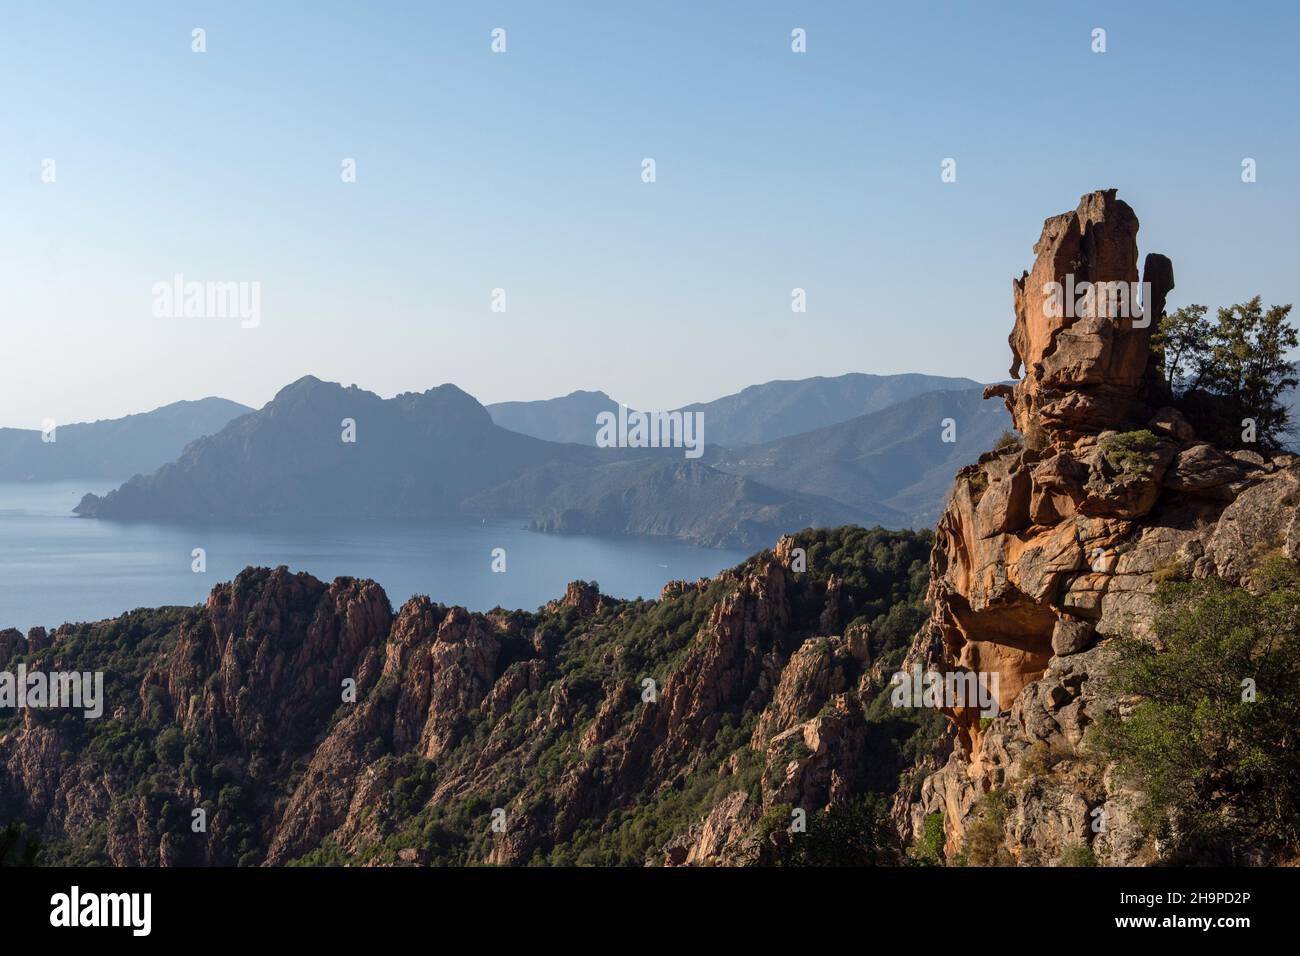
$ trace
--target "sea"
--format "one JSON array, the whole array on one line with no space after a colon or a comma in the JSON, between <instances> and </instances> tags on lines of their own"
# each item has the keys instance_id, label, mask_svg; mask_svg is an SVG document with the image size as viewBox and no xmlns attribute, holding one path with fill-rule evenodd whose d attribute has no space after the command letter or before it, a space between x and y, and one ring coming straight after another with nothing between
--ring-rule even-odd
<instances>
[{"instance_id":1,"label":"sea","mask_svg":"<svg viewBox=\"0 0 1300 956\"><path fill-rule=\"evenodd\" d=\"M498 607L532 610L561 595L572 580L596 581L604 594L624 598L657 597L666 581L711 576L746 559L746 552L702 548L671 539L560 535L531 532L519 521L469 519L433 522L365 521L261 521L249 524L124 522L77 518L71 512L85 493L103 494L123 482L101 480L0 484L0 628L54 627L64 623L103 620L135 608L201 604L215 584L230 580L246 566L287 567L329 581L338 576L374 579L382 585L395 609L417 593L442 603L482 611Z\"/></svg>"}]
</instances>

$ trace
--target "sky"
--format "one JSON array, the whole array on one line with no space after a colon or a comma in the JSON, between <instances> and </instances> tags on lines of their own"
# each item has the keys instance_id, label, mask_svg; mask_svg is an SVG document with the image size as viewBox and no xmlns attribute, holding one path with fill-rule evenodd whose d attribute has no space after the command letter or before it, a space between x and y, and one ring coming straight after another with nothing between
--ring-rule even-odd
<instances>
[{"instance_id":1,"label":"sky","mask_svg":"<svg viewBox=\"0 0 1300 956\"><path fill-rule=\"evenodd\" d=\"M1139 247L1171 256L1177 283L1169 308L1195 302L1215 307L1261 294L1266 303L1294 301L1300 197L1298 3L978 3L746 2L377 3L44 3L6 6L0 31L0 427L97 420L214 394L259 407L306 373L391 395L453 382L486 403L601 389L638 408L663 408L712 399L758 382L851 372L946 374L990 381L1007 377L1012 278L1030 266L1043 219L1075 207L1081 193L1114 186L1142 220ZM184 281L257 283L260 309L255 328L233 315L160 314L157 284ZM1242 183L1242 159L1255 159L1257 181ZM792 312L792 289L805 289L807 312ZM941 182L941 163L956 160L956 182ZM806 53L791 51L794 29L806 31ZM643 182L643 159L655 160L655 182ZM505 53L491 50L496 28L505 30ZM1105 29L1105 53L1093 52L1095 28ZM505 312L493 311L493 289L504 289ZM195 28L204 30L205 52L193 52Z\"/></svg>"}]
</instances>

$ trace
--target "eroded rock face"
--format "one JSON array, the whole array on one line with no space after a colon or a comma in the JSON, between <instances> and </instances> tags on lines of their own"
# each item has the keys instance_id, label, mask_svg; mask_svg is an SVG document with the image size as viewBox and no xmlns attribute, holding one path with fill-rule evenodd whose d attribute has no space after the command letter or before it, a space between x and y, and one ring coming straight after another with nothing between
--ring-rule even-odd
<instances>
[{"instance_id":1,"label":"eroded rock face","mask_svg":"<svg viewBox=\"0 0 1300 956\"><path fill-rule=\"evenodd\" d=\"M1035 448L1054 443L1071 444L1079 437L1144 414L1147 385L1151 378L1149 336L1173 283L1172 266L1164 256L1148 255L1141 281L1149 283L1150 301L1141 303L1142 315L1132 293L1139 288L1137 239L1138 221L1132 209L1110 190L1085 194L1076 210L1047 219L1037 245L1034 266L1013 283L1015 325L1009 339L1013 355L1010 375L1019 380L1006 399L1017 428Z\"/></svg>"},{"instance_id":2,"label":"eroded rock face","mask_svg":"<svg viewBox=\"0 0 1300 956\"><path fill-rule=\"evenodd\" d=\"M286 729L300 724L302 715L328 713L339 699L343 679L354 679L363 694L379 674L380 657L377 648L390 629L392 617L387 597L376 583L341 577L329 586L306 574L294 574L283 569L248 569L229 584L218 585L209 596L206 616L184 624L173 652L146 681L139 698L142 713L151 705L150 687L160 687L182 728L213 742L232 732L246 751L277 745L305 745L308 741L285 741Z\"/></svg>"},{"instance_id":3,"label":"eroded rock face","mask_svg":"<svg viewBox=\"0 0 1300 956\"><path fill-rule=\"evenodd\" d=\"M584 703L570 679L557 676L552 661L542 656L501 666L503 641L487 618L413 599L397 615L380 681L394 689L391 694L372 694L335 725L318 749L276 828L267 862L282 863L327 839L352 852L382 837L391 817L395 762L375 753L414 754L435 761L449 754L472 711L491 717L509 712L520 695L535 694L542 699L532 723L521 732L502 719L474 754L460 757L453 772L443 773L429 799L435 803L455 802L474 792L511 785L511 762L524 759L532 740L550 740L581 726L575 749L585 756L580 770L566 772L546 793L521 792L502 807L511 822L486 859L497 864L522 864L640 793L681 785L701 757L700 743L714 737L725 714L752 711L758 714L751 745L762 757L761 799L737 790L664 847L660 862L670 865L753 863L760 857L754 828L763 809L786 802L814 810L843 801L860 791L866 767L863 711L850 687L868 654L865 628L788 643L793 617L788 541L774 552L766 552L742 575L723 574L728 587L678 664L664 676L651 705L633 681L612 682L583 727ZM587 615L609 601L584 586L570 586L570 600L553 603L552 612ZM818 623L842 600L832 586L819 595ZM723 778L742 771L734 760L717 771Z\"/></svg>"},{"instance_id":4,"label":"eroded rock face","mask_svg":"<svg viewBox=\"0 0 1300 956\"><path fill-rule=\"evenodd\" d=\"M1007 797L1005 845L1014 860L1049 864L1070 843L1089 844L1103 864L1141 863L1150 852L1131 825L1133 801L1085 751L1084 731L1100 714L1117 706L1095 678L1104 673L1109 638L1120 633L1144 635L1158 576L1176 573L1241 581L1265 548L1300 554L1300 469L1290 457L1230 456L1197 439L1191 426L1175 409L1148 407L1159 374L1150 357L1149 336L1173 283L1170 261L1153 253L1145 261L1151 322L1135 322L1103 296L1088 316L1061 316L1051 306L1053 284L1136 282L1138 221L1132 210L1109 190L1085 195L1077 210L1046 220L1032 269L1014 284L1013 375L1024 373L1014 385L988 388L985 396L1004 398L1024 441L988 454L961 472L938 526L931 562L931 627L917 639L912 656L941 671L973 669L998 675L1000 715L986 722L974 708L950 707L953 723L930 772L910 780L895 802L895 816L905 835L919 832L927 815L943 812L948 851L958 852L981 793L1000 787ZM1099 807L1108 822L1102 832L1091 828Z\"/></svg>"}]
</instances>

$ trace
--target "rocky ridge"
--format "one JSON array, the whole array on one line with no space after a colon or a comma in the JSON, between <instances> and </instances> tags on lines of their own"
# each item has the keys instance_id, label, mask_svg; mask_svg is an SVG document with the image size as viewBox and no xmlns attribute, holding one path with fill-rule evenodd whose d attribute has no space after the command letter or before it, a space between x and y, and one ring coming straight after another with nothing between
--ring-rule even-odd
<instances>
[{"instance_id":1,"label":"rocky ridge","mask_svg":"<svg viewBox=\"0 0 1300 956\"><path fill-rule=\"evenodd\" d=\"M28 709L0 724L0 819L24 821L59 851L58 859L128 865L339 863L353 864L582 862L676 864L757 862L773 849L758 825L764 814L800 807L812 817L867 792L892 790L916 724L872 722L865 708L882 678L874 656L902 652L914 624L885 623L873 638L869 623L903 604L920 611L929 538L907 532L802 532L712 580L671 583L658 601L617 601L582 581L536 612L473 613L415 596L395 612L375 583L342 577L330 584L282 569L251 569L215 588L202 608L141 611L98 624L65 626L48 635L0 632L0 670L22 659L37 667L107 671L106 718ZM850 555L890 554L888 569ZM806 549L811 572L796 571L795 548ZM192 831L192 813L206 813L206 831Z\"/></svg>"}]
</instances>

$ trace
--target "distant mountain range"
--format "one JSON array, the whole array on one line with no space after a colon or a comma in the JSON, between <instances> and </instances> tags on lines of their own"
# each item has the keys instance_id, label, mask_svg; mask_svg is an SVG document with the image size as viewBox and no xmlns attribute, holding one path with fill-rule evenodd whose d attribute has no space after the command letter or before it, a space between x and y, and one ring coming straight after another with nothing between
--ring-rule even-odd
<instances>
[{"instance_id":1,"label":"distant mountain range","mask_svg":"<svg viewBox=\"0 0 1300 956\"><path fill-rule=\"evenodd\" d=\"M45 481L65 479L115 479L150 472L180 457L186 446L197 438L218 432L234 419L253 411L248 407L220 398L206 398L195 401L176 402L151 411L117 419L57 426L52 435L53 441L46 441L42 431L34 429L0 428L0 481Z\"/></svg>"},{"instance_id":2,"label":"distant mountain range","mask_svg":"<svg viewBox=\"0 0 1300 956\"><path fill-rule=\"evenodd\" d=\"M745 388L741 392L709 402L687 405L681 411L704 413L706 443L731 447L761 443L817 429L880 410L926 392L977 389L982 384L970 379L914 374L878 375L852 373L835 377L817 377L801 380L778 380ZM496 423L507 429L550 441L595 445L597 413L617 410L620 404L602 391L578 391L550 400L500 403L486 406Z\"/></svg>"},{"instance_id":3,"label":"distant mountain range","mask_svg":"<svg viewBox=\"0 0 1300 956\"><path fill-rule=\"evenodd\" d=\"M982 402L978 386L906 394L925 383L964 384L966 380L911 376L857 376L766 384L714 402L686 407L705 416L705 457L687 460L681 448L597 448L593 443L597 413L619 407L600 392L575 393L561 400L486 408L453 384L385 399L367 391L306 377L282 389L270 403L189 444L177 459L102 496L87 495L75 511L84 517L160 520L294 518L433 518L456 515L519 519L541 532L671 536L708 546L749 548L803 527L842 525L921 526L931 524L954 472L991 444L1010 422L1001 402ZM714 430L733 437L781 433L801 422L834 421L828 425L751 444L724 448L709 427ZM541 434L584 438L583 442L550 440L502 427L504 419ZM908 396L862 415L845 412L902 394ZM956 421L956 443L941 441L942 421ZM773 419L746 423L745 416L769 414Z\"/></svg>"},{"instance_id":4,"label":"distant mountain range","mask_svg":"<svg viewBox=\"0 0 1300 956\"><path fill-rule=\"evenodd\" d=\"M369 392L307 377L284 388L267 406L190 445L180 459L147 476L138 476L102 498L88 494L76 510L82 516L123 519L390 517L429 518L459 514L520 518L542 531L678 536L704 545L748 547L782 529L864 520L865 514L832 501L814 501L796 491L782 491L684 459L679 449L607 449L543 441L496 426L483 406L452 384L387 400ZM343 441L347 421L355 422L356 442Z\"/></svg>"},{"instance_id":5,"label":"distant mountain range","mask_svg":"<svg viewBox=\"0 0 1300 956\"><path fill-rule=\"evenodd\" d=\"M829 497L846 506L872 515L872 521L891 528L932 526L941 509L943 497L958 469L973 462L1012 426L1002 402L983 400L981 387L966 390L934 391L913 397L878 411L805 433L736 449L713 447L706 452L705 462L723 471L744 476L777 489ZM955 442L943 442L943 421L952 419Z\"/></svg>"},{"instance_id":6,"label":"distant mountain range","mask_svg":"<svg viewBox=\"0 0 1300 956\"><path fill-rule=\"evenodd\" d=\"M610 411L617 412L619 404L602 391L575 391L565 396L546 400L497 403L485 407L496 424L506 429L548 441L594 445L597 431L596 418L601 412Z\"/></svg>"}]
</instances>

